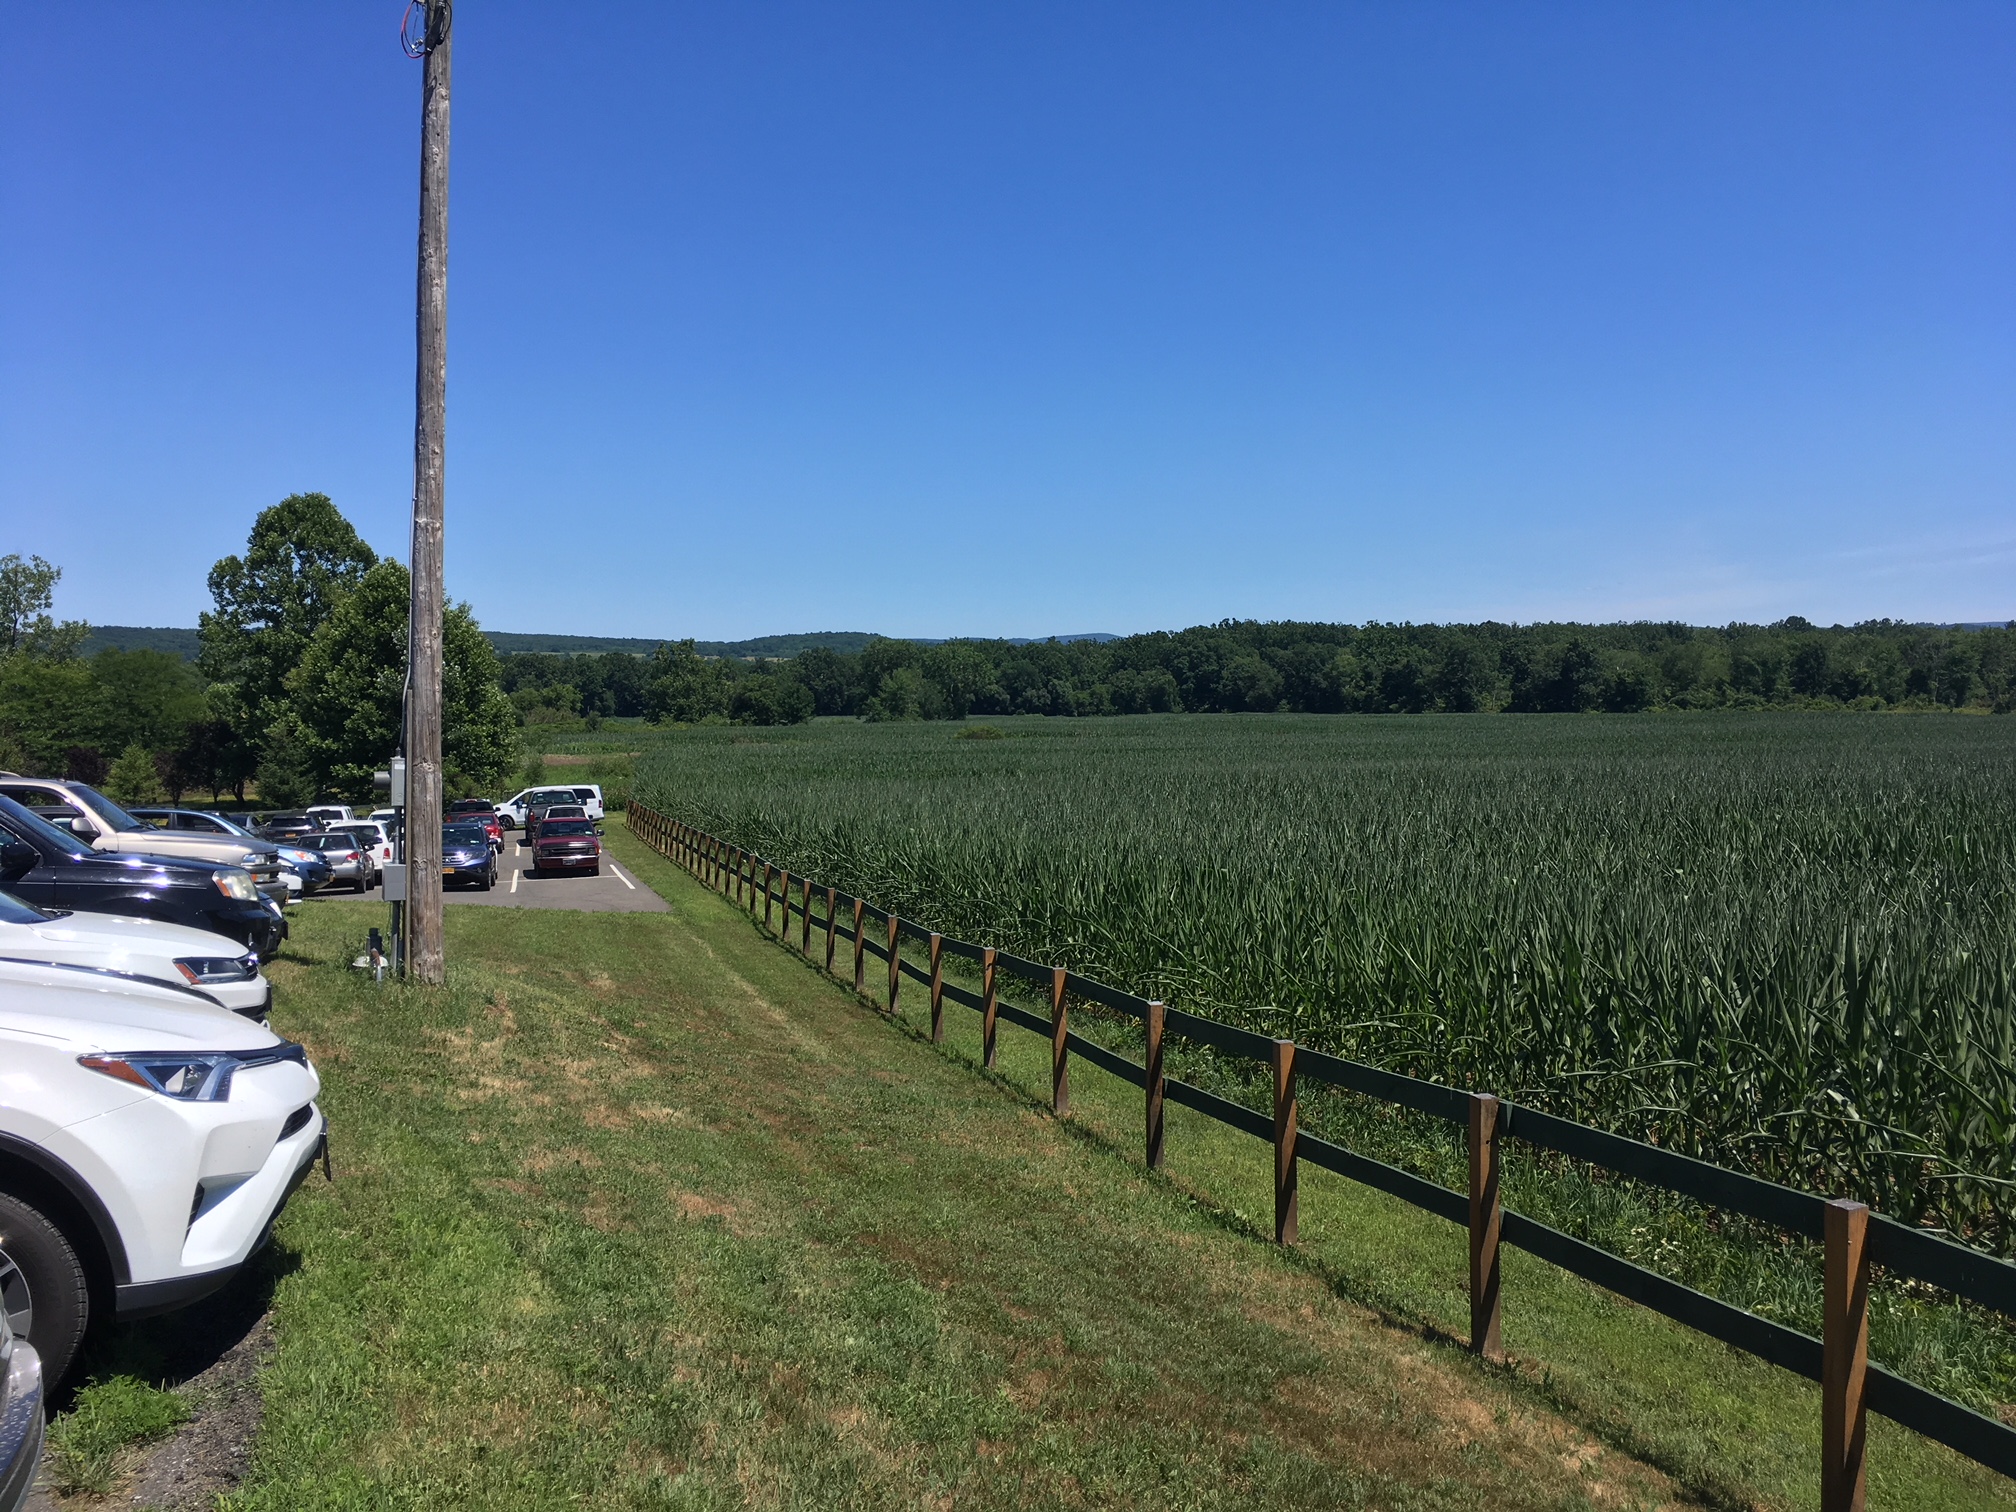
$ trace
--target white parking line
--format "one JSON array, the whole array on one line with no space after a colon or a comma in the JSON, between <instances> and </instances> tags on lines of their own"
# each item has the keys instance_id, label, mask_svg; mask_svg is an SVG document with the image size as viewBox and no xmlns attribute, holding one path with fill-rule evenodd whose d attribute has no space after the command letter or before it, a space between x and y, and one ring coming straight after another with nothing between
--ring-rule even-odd
<instances>
[{"instance_id":1,"label":"white parking line","mask_svg":"<svg viewBox=\"0 0 2016 1512\"><path fill-rule=\"evenodd\" d=\"M521 872L514 866L512 881L509 889L510 893L515 894L518 889Z\"/></svg>"},{"instance_id":2,"label":"white parking line","mask_svg":"<svg viewBox=\"0 0 2016 1512\"><path fill-rule=\"evenodd\" d=\"M610 869L625 886L631 890L636 890L635 884L612 862Z\"/></svg>"}]
</instances>

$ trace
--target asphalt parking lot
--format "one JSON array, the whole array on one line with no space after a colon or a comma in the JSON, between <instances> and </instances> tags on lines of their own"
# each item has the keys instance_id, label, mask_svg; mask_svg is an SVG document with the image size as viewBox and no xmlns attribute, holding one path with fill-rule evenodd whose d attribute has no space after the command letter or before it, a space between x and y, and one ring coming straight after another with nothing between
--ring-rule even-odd
<instances>
[{"instance_id":1,"label":"asphalt parking lot","mask_svg":"<svg viewBox=\"0 0 2016 1512\"><path fill-rule=\"evenodd\" d=\"M601 912L669 912L669 904L604 851L599 875L532 875L530 849L520 844L521 831L508 831L499 858L499 883L488 892L455 883L443 890L446 903L520 908L565 909ZM357 900L378 897L377 887L362 895L328 889L307 900L309 906L326 898Z\"/></svg>"}]
</instances>

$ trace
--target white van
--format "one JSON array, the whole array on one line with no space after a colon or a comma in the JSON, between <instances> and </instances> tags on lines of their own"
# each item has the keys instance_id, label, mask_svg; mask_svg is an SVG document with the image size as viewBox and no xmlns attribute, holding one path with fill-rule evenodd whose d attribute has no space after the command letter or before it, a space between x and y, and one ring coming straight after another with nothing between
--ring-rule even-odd
<instances>
[{"instance_id":1,"label":"white van","mask_svg":"<svg viewBox=\"0 0 2016 1512\"><path fill-rule=\"evenodd\" d=\"M599 784L578 784L556 781L525 788L514 795L495 804L497 815L509 826L522 829L526 822L528 801L534 794L551 792L558 789L570 790L583 805L590 819L599 821L604 818L603 792Z\"/></svg>"}]
</instances>

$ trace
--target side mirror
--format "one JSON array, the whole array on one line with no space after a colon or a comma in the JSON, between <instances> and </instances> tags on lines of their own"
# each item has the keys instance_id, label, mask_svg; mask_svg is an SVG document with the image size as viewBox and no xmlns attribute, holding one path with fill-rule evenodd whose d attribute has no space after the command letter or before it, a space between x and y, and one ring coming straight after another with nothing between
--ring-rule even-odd
<instances>
[{"instance_id":1,"label":"side mirror","mask_svg":"<svg viewBox=\"0 0 2016 1512\"><path fill-rule=\"evenodd\" d=\"M89 840L96 838L97 830L89 819L80 816L69 819L67 827L75 834L82 838Z\"/></svg>"},{"instance_id":2,"label":"side mirror","mask_svg":"<svg viewBox=\"0 0 2016 1512\"><path fill-rule=\"evenodd\" d=\"M0 845L0 875L11 880L33 869L40 859L40 853L32 846L24 842L9 839L4 845Z\"/></svg>"}]
</instances>

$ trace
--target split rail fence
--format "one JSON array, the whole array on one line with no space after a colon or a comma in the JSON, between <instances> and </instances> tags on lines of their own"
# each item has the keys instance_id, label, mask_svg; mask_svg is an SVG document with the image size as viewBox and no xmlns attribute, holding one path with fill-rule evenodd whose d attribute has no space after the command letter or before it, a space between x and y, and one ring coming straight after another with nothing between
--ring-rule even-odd
<instances>
[{"instance_id":1,"label":"split rail fence","mask_svg":"<svg viewBox=\"0 0 2016 1512\"><path fill-rule=\"evenodd\" d=\"M1401 1075L1149 1001L1078 974L935 933L632 801L625 822L646 844L756 915L788 945L795 911L800 953L815 958L815 926L831 973L840 941L851 945L853 989L864 991L868 955L887 963L886 1008L894 1013L906 976L928 990L931 1039L942 1040L946 1001L980 1014L984 1063L996 1065L998 1025L1004 1021L1043 1036L1051 1045L1053 1108L1068 1114L1070 1058L1074 1055L1144 1090L1146 1163L1164 1162L1164 1103L1170 1100L1273 1145L1276 1242L1294 1244L1298 1226L1298 1165L1304 1161L1380 1190L1468 1229L1471 1349L1500 1361L1501 1246L1512 1245L1715 1339L1819 1383L1822 1389L1822 1512L1858 1512L1866 1490L1866 1413L1872 1410L2005 1475L2016 1476L2016 1430L1896 1375L1868 1360L1868 1304L1872 1266L1921 1281L2016 1320L2016 1265L1872 1212L1864 1203L1819 1197L1499 1099ZM1516 1212L1499 1203L1500 1150L1510 1137L1820 1241L1824 1247L1824 1336L1818 1339L1708 1296ZM1468 1192L1455 1191L1297 1129L1297 1082L1304 1078L1428 1114L1468 1130ZM1164 1074L1164 1044L1171 1034L1272 1068L1272 1117ZM1072 1000L1096 1003L1142 1023L1146 1064L1134 1062L1070 1029ZM1001 999L997 990L1003 972L1048 996L1049 1017ZM974 963L983 985L978 994L943 978L947 955ZM906 939L920 947L924 965L904 955Z\"/></svg>"}]
</instances>

